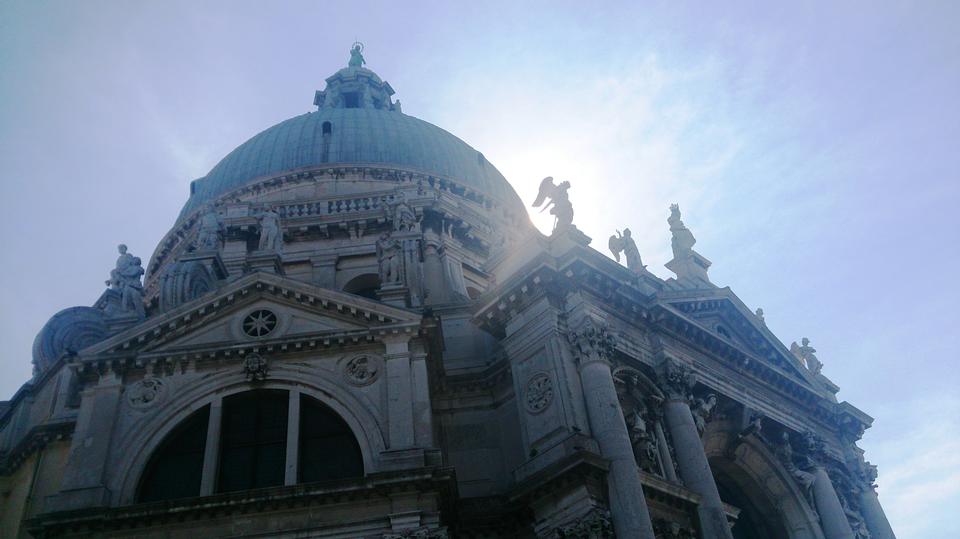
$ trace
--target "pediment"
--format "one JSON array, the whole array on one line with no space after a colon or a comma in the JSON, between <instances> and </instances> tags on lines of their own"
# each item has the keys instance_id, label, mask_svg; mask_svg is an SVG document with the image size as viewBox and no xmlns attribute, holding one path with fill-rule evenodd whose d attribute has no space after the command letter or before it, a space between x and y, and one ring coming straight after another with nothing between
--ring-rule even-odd
<instances>
[{"instance_id":1,"label":"pediment","mask_svg":"<svg viewBox=\"0 0 960 539\"><path fill-rule=\"evenodd\" d=\"M230 346L259 345L272 346L294 341L315 340L321 341L368 338L399 331L410 332L419 329L421 315L350 294L318 287L270 274L256 273L247 276L167 313L149 318L140 324L80 352L82 358L96 355L169 354L219 349Z\"/></svg>"},{"instance_id":2,"label":"pediment","mask_svg":"<svg viewBox=\"0 0 960 539\"><path fill-rule=\"evenodd\" d=\"M680 313L690 322L748 353L753 357L763 359L790 373L797 381L802 381L813 387L819 387L813 375L796 360L793 355L775 335L771 332L760 318L749 310L728 287L714 291L701 291L697 294L685 293L671 293L662 295L661 300Z\"/></svg>"}]
</instances>

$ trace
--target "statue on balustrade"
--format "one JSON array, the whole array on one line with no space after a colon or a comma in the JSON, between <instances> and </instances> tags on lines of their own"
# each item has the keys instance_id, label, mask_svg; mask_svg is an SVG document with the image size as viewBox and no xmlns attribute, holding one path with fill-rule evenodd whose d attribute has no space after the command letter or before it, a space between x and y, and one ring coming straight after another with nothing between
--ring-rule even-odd
<instances>
[{"instance_id":1,"label":"statue on balustrade","mask_svg":"<svg viewBox=\"0 0 960 539\"><path fill-rule=\"evenodd\" d=\"M119 255L115 267L110 273L110 278L104 283L120 293L120 312L132 312L141 318L145 318L145 308L143 302L143 287L141 279L145 272L140 258L129 254L125 244L119 244L118 249Z\"/></svg>"},{"instance_id":2,"label":"statue on balustrade","mask_svg":"<svg viewBox=\"0 0 960 539\"><path fill-rule=\"evenodd\" d=\"M624 254L628 268L636 273L640 273L645 267L642 262L638 249L633 239L629 228L625 228L622 234L618 229L615 236L610 236L608 243L608 247L613 254L616 261L620 263L620 252Z\"/></svg>"},{"instance_id":3,"label":"statue on balustrade","mask_svg":"<svg viewBox=\"0 0 960 539\"><path fill-rule=\"evenodd\" d=\"M570 187L570 183L565 181L557 185L553 184L553 177L546 177L541 183L539 188L538 195L532 206L537 207L543 206L541 212L545 210L550 209L549 213L555 216L555 222L552 234L564 231L572 225L574 212L567 192ZM549 203L544 204L547 199L551 199Z\"/></svg>"},{"instance_id":4,"label":"statue on balustrade","mask_svg":"<svg viewBox=\"0 0 960 539\"><path fill-rule=\"evenodd\" d=\"M376 244L376 251L379 267L381 285L399 284L401 281L401 257L402 247L399 241L391 237L390 232L384 232L379 238Z\"/></svg>"},{"instance_id":5,"label":"statue on balustrade","mask_svg":"<svg viewBox=\"0 0 960 539\"><path fill-rule=\"evenodd\" d=\"M194 250L203 251L218 251L222 243L223 231L223 225L217 212L212 206L208 205L205 209L200 219L197 236L192 246Z\"/></svg>"},{"instance_id":6,"label":"statue on balustrade","mask_svg":"<svg viewBox=\"0 0 960 539\"><path fill-rule=\"evenodd\" d=\"M261 214L259 218L260 232L260 237L258 246L258 250L280 252L282 248L282 233L280 221L280 217L273 208L267 207Z\"/></svg>"}]
</instances>

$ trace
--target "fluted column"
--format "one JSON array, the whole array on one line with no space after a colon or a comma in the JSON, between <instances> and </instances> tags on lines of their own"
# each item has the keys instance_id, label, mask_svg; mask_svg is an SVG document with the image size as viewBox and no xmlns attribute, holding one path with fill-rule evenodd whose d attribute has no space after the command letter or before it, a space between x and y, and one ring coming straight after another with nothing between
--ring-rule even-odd
<instances>
[{"instance_id":1,"label":"fluted column","mask_svg":"<svg viewBox=\"0 0 960 539\"><path fill-rule=\"evenodd\" d=\"M732 533L726 518L724 508L687 399L694 382L693 375L683 366L667 358L661 366L661 384L667 398L663 405L665 420L672 439L680 475L685 485L701 496L701 501L697 508L703 539L732 539Z\"/></svg>"},{"instance_id":2,"label":"fluted column","mask_svg":"<svg viewBox=\"0 0 960 539\"><path fill-rule=\"evenodd\" d=\"M591 431L599 446L601 453L610 463L608 479L611 518L616 536L624 538L654 539L654 534L628 432L615 387L609 361L614 345L612 337L601 327L588 320L587 324L578 332L570 334L570 340L579 362L579 370Z\"/></svg>"},{"instance_id":3,"label":"fluted column","mask_svg":"<svg viewBox=\"0 0 960 539\"><path fill-rule=\"evenodd\" d=\"M816 507L820 517L822 530L826 539L855 539L845 512L828 474L822 466L818 466L813 471L814 479L811 487Z\"/></svg>"}]
</instances>

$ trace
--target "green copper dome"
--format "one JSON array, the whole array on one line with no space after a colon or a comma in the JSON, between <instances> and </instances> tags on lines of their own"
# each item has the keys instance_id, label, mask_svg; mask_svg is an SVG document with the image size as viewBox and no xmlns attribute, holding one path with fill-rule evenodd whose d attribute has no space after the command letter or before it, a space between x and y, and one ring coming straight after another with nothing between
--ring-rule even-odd
<instances>
[{"instance_id":1,"label":"green copper dome","mask_svg":"<svg viewBox=\"0 0 960 539\"><path fill-rule=\"evenodd\" d=\"M391 104L389 100L356 104L344 98L331 105L330 82L345 72L373 74L364 68L345 68L329 79L327 92L317 92L319 110L292 118L267 129L236 148L215 166L206 176L195 181L191 189L192 193L181 213L182 218L207 202L257 179L300 169L332 164L395 166L431 175L442 176L513 207L523 205L502 174L477 151L447 131L398 111L399 104ZM328 102L323 107L324 93Z\"/></svg>"}]
</instances>

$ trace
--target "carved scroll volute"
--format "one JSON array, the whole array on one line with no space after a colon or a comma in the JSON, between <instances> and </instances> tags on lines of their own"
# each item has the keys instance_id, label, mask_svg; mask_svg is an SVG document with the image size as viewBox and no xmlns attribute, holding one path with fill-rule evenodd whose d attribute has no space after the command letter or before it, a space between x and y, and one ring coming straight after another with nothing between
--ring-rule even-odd
<instances>
[{"instance_id":1,"label":"carved scroll volute","mask_svg":"<svg viewBox=\"0 0 960 539\"><path fill-rule=\"evenodd\" d=\"M570 332L568 336L572 349L577 358L578 364L581 368L590 363L597 361L605 362L609 364L616 346L616 338L609 332L604 324L596 322L588 317L579 330Z\"/></svg>"},{"instance_id":2,"label":"carved scroll volute","mask_svg":"<svg viewBox=\"0 0 960 539\"><path fill-rule=\"evenodd\" d=\"M661 389L669 400L689 400L692 389L696 382L695 376L688 367L680 363L669 357L665 357L658 370L658 381Z\"/></svg>"}]
</instances>

